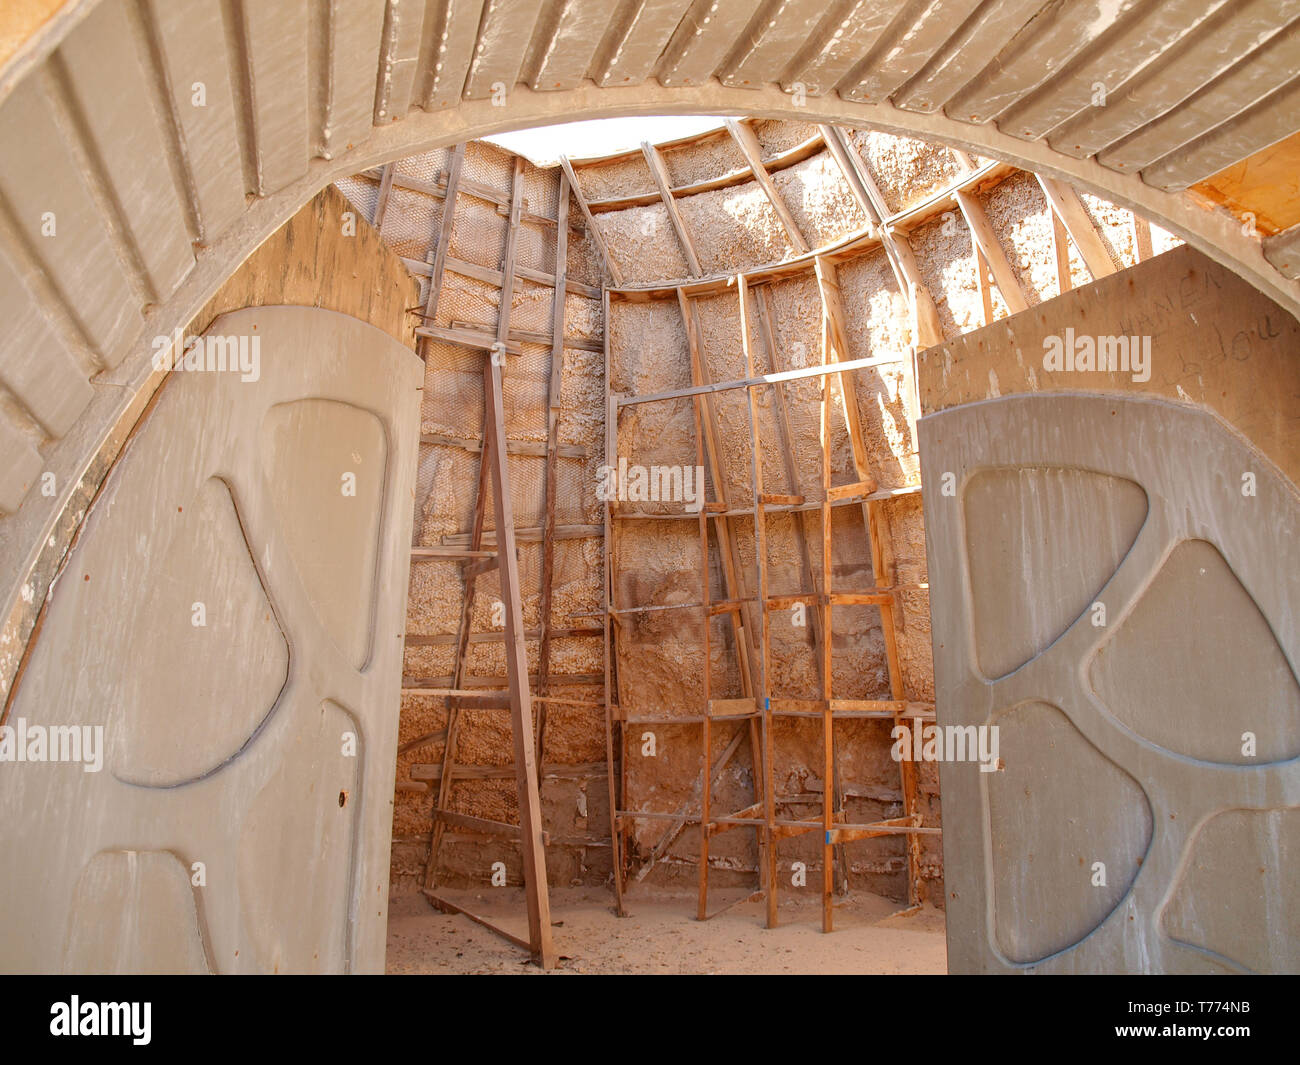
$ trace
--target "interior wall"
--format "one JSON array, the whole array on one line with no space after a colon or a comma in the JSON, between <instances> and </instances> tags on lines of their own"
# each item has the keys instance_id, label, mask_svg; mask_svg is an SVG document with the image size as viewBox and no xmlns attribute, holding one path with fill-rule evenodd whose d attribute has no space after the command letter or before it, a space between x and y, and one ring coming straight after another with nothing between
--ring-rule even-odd
<instances>
[{"instance_id":1,"label":"interior wall","mask_svg":"<svg viewBox=\"0 0 1300 1065\"><path fill-rule=\"evenodd\" d=\"M587 705L537 704L544 719L540 785L544 822L552 840L546 852L551 884L606 883L610 870L604 758L604 714L596 681L603 676L601 609L602 539L596 469L603 455L603 331L598 264L576 205L568 210L557 450L548 458L548 416L560 181L558 169L542 169L520 160L522 207L514 254L517 275L509 307L510 332L524 335L506 355L503 376L512 504L521 552L522 607L533 690L539 691L546 473L548 461L556 464L554 564L551 579L548 696ZM455 330L495 334L501 310L501 270L506 251L516 156L482 141L465 147L435 314L416 322L441 334L417 338L425 364L403 680L397 791L394 800L392 889L401 894L424 884L434 805L444 767L456 774L445 809L509 824L518 816L509 719L502 710L467 707L460 714L455 752L447 756L448 699L418 689L454 687L457 645L466 591L461 558L421 556L420 549L451 552L467 544L473 524L483 423L481 362L489 354L445 340ZM451 148L396 161L386 183L384 170L369 171L338 183L362 217L374 221L382 187L389 186L377 232L419 280L417 312L425 312L445 212ZM483 887L491 881L494 862L505 862L509 884L523 883L518 846L514 842L450 828L442 838L436 883L456 888ZM477 579L462 687L503 685L505 670L498 575L490 571ZM483 526L490 539L497 526L489 500Z\"/></svg>"},{"instance_id":2,"label":"interior wall","mask_svg":"<svg viewBox=\"0 0 1300 1065\"><path fill-rule=\"evenodd\" d=\"M560 418L558 523L599 530L596 468L604 430L599 283L616 272L609 327L609 389L626 395L691 384L686 332L672 286L792 262L759 286L775 350L750 325L758 372L821 363L823 300L805 246L831 250L844 306L847 357L894 360L853 375L868 462L883 491L882 562L898 591L898 654L905 697L924 706L934 698L911 352L921 345L912 293L903 291L866 209L815 124L757 120L749 125L786 214L782 217L726 129L662 148L661 158L679 216L672 219L644 154L576 164L574 177L598 234L590 233L576 198L570 203L565 329L581 347L566 346ZM495 330L514 157L488 144L468 145L432 335L419 339L427 364L406 659L398 790L395 800L393 888L411 890L424 876L432 805L446 748L447 700L416 689L451 684L464 590L459 561L418 557L419 549L463 546L472 523L481 415L478 353L451 342L450 330ZM905 234L943 334L954 337L1011 313L950 191L971 173L986 175L970 188L1009 267L1001 278L1031 307L1092 279L1092 267L1062 230L1034 176L904 138L846 130L848 145L881 193L879 208ZM590 705L551 709L542 782L554 883L603 882L608 875L603 749L599 639L579 633L554 640L552 673L581 682L550 694ZM506 366L507 418L517 528L537 530L541 521L549 350L542 341L552 315L553 225L560 172L523 162L519 265L533 274L514 285L510 328L530 331ZM427 306L451 163L451 150L435 150L340 182L359 214L373 219L382 198L379 232L420 281L416 306ZM698 698L701 623L681 612L631 614L615 630L619 715L690 715ZM699 537L690 522L617 520L612 545L616 605L627 608L698 598ZM451 809L496 820L514 820L509 733L499 711L465 711L459 761L469 777L452 786ZM887 723L854 721L838 725L851 820L864 822L898 815L901 799ZM681 809L699 781L698 726L664 726L677 757L641 760L633 743L622 753L624 801L630 809ZM769 406L763 433L766 488L818 498L817 383L784 385L793 429L788 473ZM889 686L879 614L873 607L836 607L835 693L838 698L888 698ZM695 464L690 401L626 408L618 430L618 453L635 464ZM559 539L550 625L567 633L595 630L600 610L600 540ZM736 298L725 286L692 298L705 374L715 382L744 376ZM1083 195L1079 206L1113 271L1178 242L1105 201ZM777 792L805 813L820 801L820 737L805 722L778 721ZM743 391L714 396L726 497L742 506L751 498L748 417ZM440 866L451 884L475 887L499 859L518 877L511 843L448 831ZM490 612L495 576L483 577L472 618L465 682L490 684L501 672L501 647ZM658 849L667 851L651 877L666 883L692 869L695 828L668 841L666 823L649 821L628 831L632 865ZM860 883L897 898L905 894L904 850L898 837L855 843L852 868ZM815 697L814 655L803 634L774 627L774 695ZM816 543L816 521L774 514L768 537L773 595L806 590L796 566L795 520ZM875 580L860 518L836 509L836 586L868 588ZM523 545L524 608L535 669L542 581L539 538L528 534ZM739 667L724 618L713 620L713 695L740 694ZM714 855L723 883L752 880L753 840L734 832L719 839ZM753 791L746 747L719 780L716 810ZM925 826L941 826L936 772L920 766L919 799ZM832 445L835 484L856 479L844 423L837 420ZM733 520L745 586L755 587L752 522ZM922 837L921 876L937 885L943 873L939 840ZM818 849L795 839L781 849L816 869ZM678 225L700 261L694 278ZM751 324L761 315L756 288L749 310Z\"/></svg>"},{"instance_id":3,"label":"interior wall","mask_svg":"<svg viewBox=\"0 0 1300 1065\"><path fill-rule=\"evenodd\" d=\"M883 562L898 592L898 648L906 698L924 704L935 699L911 351L924 346L910 292L904 291L866 211L815 124L758 120L750 125L794 232L749 171L746 159L726 130L660 149L681 224L701 264L695 272L647 161L639 154L576 166L578 180L622 280L610 303L610 389L623 394L647 394L691 385L686 333L673 284L692 296L708 380L744 378L735 288L709 282L746 270L771 311L773 354L751 324L756 373L822 362L822 297L810 257L800 257L796 241L831 251L846 320L847 358L898 358L897 362L854 373L864 444L881 488L899 493L885 505ZM876 132L846 131L848 142L883 198L878 206L911 250L943 336L954 338L1010 316L1009 303L978 250L962 208L948 191L989 161L962 157L945 147ZM1092 269L1056 219L1039 180L1026 172L994 167L970 190L1008 267L1001 280L1031 309L1093 279ZM699 713L701 622L683 610L628 615L615 632L623 717ZM698 601L699 537L692 521L617 520L611 552L618 608ZM886 722L845 722L836 726L852 822L899 815L901 796ZM626 745L626 803L633 810L677 810L698 800L698 724L663 727L670 755L642 758L638 741ZM791 411L793 479L785 471L770 408L762 420L765 490L820 498L817 382L783 385ZM874 608L836 608L835 696L888 699L889 687L879 616ZM690 401L627 407L620 420L617 452L642 465L694 463L696 454ZM1111 203L1081 194L1079 215L1094 233L1106 270L1121 270L1179 244L1175 238ZM776 721L776 794L793 802L791 816L810 816L821 802L821 739L817 729L796 720ZM743 390L714 396L728 498L737 507L752 501L748 415ZM905 896L904 849L899 838L853 843L849 863L857 883L897 898ZM773 695L815 697L818 685L807 640L778 622L773 629ZM804 592L792 522L803 521L820 567L819 523L806 517L778 516L768 529L772 594ZM861 521L847 509L835 511L836 586L868 588L874 578ZM719 836L713 848L721 884L752 884L757 853L750 833ZM714 619L711 631L714 696L740 695L735 648L725 619ZM716 784L715 809L738 809L753 801L753 769L744 744ZM691 874L699 831L688 826L649 877L664 884ZM676 826L648 819L628 828L633 867L661 847ZM941 827L938 775L933 764L920 765L920 807L925 826ZM841 418L832 422L833 483L856 480L846 429ZM937 837L922 837L921 873L941 906L942 852ZM748 594L756 588L751 520L733 518ZM780 860L820 868L821 852L814 839L783 841ZM715 759L732 736L720 728ZM757 296L751 297L749 320L758 320ZM717 572L713 597L724 595Z\"/></svg>"}]
</instances>

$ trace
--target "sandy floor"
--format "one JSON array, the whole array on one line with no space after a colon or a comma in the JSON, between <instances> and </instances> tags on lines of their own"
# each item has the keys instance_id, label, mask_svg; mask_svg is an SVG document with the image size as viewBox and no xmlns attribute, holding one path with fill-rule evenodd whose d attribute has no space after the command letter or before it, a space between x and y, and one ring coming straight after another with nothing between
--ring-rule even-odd
<instances>
[{"instance_id":1,"label":"sandy floor","mask_svg":"<svg viewBox=\"0 0 1300 1065\"><path fill-rule=\"evenodd\" d=\"M819 899L783 899L780 928L763 929L763 902L740 904L703 923L693 920L694 897L629 898L625 920L615 917L609 893L591 889L552 890L552 916L561 972L596 974L774 974L943 973L947 968L943 913L928 907L913 915L893 917L899 904L866 893L837 902L835 933L821 934ZM420 896L407 895L391 899L388 928L387 972L392 973L538 973L518 949L465 917L439 914ZM456 895L456 901L484 916L504 915L500 923L519 936L525 935L522 894L503 890L498 898L480 894Z\"/></svg>"}]
</instances>

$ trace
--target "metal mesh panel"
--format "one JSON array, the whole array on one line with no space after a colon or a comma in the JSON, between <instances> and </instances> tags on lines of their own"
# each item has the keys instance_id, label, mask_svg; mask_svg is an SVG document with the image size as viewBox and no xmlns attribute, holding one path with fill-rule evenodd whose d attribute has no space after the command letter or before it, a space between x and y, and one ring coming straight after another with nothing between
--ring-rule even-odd
<instances>
[{"instance_id":1,"label":"metal mesh panel","mask_svg":"<svg viewBox=\"0 0 1300 1065\"><path fill-rule=\"evenodd\" d=\"M522 455L509 455L507 465L511 486L511 498L514 510L514 523L516 528L526 528L541 527L544 519L545 460L541 457ZM495 515L493 515L493 526L495 529Z\"/></svg>"},{"instance_id":2,"label":"metal mesh panel","mask_svg":"<svg viewBox=\"0 0 1300 1065\"><path fill-rule=\"evenodd\" d=\"M425 385L422 406L422 432L477 438L481 437L483 412L482 353L439 342L429 342L426 360Z\"/></svg>"},{"instance_id":3,"label":"metal mesh panel","mask_svg":"<svg viewBox=\"0 0 1300 1065\"><path fill-rule=\"evenodd\" d=\"M603 570L599 569L599 546L595 552L596 568L593 568L588 556L588 545L593 542L585 539L557 540L554 545L554 564L552 572L552 587L557 588L586 579L593 585L592 609L599 605L598 585L603 578ZM557 524L560 517L557 512Z\"/></svg>"},{"instance_id":4,"label":"metal mesh panel","mask_svg":"<svg viewBox=\"0 0 1300 1065\"><path fill-rule=\"evenodd\" d=\"M428 195L394 186L391 191L380 232L384 239L399 256L427 262L442 218L442 201Z\"/></svg>"},{"instance_id":5,"label":"metal mesh panel","mask_svg":"<svg viewBox=\"0 0 1300 1065\"><path fill-rule=\"evenodd\" d=\"M526 162L523 173L523 190L528 210L535 214L556 218L558 200L559 170L555 168L542 169Z\"/></svg>"},{"instance_id":6,"label":"metal mesh panel","mask_svg":"<svg viewBox=\"0 0 1300 1065\"><path fill-rule=\"evenodd\" d=\"M378 195L378 183L358 175L337 179L335 186L357 210L360 215L368 220L373 217Z\"/></svg>"},{"instance_id":7,"label":"metal mesh panel","mask_svg":"<svg viewBox=\"0 0 1300 1065\"><path fill-rule=\"evenodd\" d=\"M512 330L525 330L550 334L552 325L554 290L549 286L517 278L512 293L510 326ZM546 354L549 365L549 347Z\"/></svg>"},{"instance_id":8,"label":"metal mesh panel","mask_svg":"<svg viewBox=\"0 0 1300 1065\"><path fill-rule=\"evenodd\" d=\"M588 461L574 458L557 457L556 494L556 524L585 524L594 523L591 516L597 502L595 496L594 465Z\"/></svg>"},{"instance_id":9,"label":"metal mesh panel","mask_svg":"<svg viewBox=\"0 0 1300 1065\"><path fill-rule=\"evenodd\" d=\"M436 321L440 324L463 323L494 330L497 323L500 291L495 285L448 271L444 274L443 283L440 293Z\"/></svg>"},{"instance_id":10,"label":"metal mesh panel","mask_svg":"<svg viewBox=\"0 0 1300 1065\"><path fill-rule=\"evenodd\" d=\"M521 265L554 274L556 247L556 231L554 227L524 221L519 228L516 249L516 262Z\"/></svg>"},{"instance_id":11,"label":"metal mesh panel","mask_svg":"<svg viewBox=\"0 0 1300 1065\"><path fill-rule=\"evenodd\" d=\"M508 437L513 440L528 441L544 441L547 436L547 399L549 384L550 350L546 345L523 343L521 356L508 356L503 371L503 406L505 411Z\"/></svg>"},{"instance_id":12,"label":"metal mesh panel","mask_svg":"<svg viewBox=\"0 0 1300 1065\"><path fill-rule=\"evenodd\" d=\"M455 219L449 250L451 256L495 270L501 268L508 228L508 219L497 212L497 205L469 194L457 196Z\"/></svg>"},{"instance_id":13,"label":"metal mesh panel","mask_svg":"<svg viewBox=\"0 0 1300 1065\"><path fill-rule=\"evenodd\" d=\"M509 194L511 190L515 157L511 153L492 145L478 141L467 143L464 166L464 175L472 180L488 185L500 193Z\"/></svg>"},{"instance_id":14,"label":"metal mesh panel","mask_svg":"<svg viewBox=\"0 0 1300 1065\"><path fill-rule=\"evenodd\" d=\"M395 173L432 185L436 184L439 176L447 167L450 154L450 148L438 148L431 151L399 160L395 164Z\"/></svg>"}]
</instances>

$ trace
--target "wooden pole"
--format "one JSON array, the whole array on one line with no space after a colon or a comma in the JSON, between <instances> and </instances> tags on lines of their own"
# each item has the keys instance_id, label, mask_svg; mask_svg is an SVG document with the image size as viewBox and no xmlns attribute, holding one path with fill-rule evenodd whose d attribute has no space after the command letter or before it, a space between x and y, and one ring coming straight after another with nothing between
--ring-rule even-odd
<instances>
[{"instance_id":1,"label":"wooden pole","mask_svg":"<svg viewBox=\"0 0 1300 1065\"><path fill-rule=\"evenodd\" d=\"M505 443L505 420L502 399L502 367L491 357L484 360L485 407L488 413L487 437L492 440L491 461L494 507L501 558L499 569L502 597L505 608L506 664L509 685L520 824L520 834L530 941L534 957L544 969L552 969L557 961L552 939L549 902L531 702L528 681L529 674L521 606L518 562L513 532L513 513Z\"/></svg>"}]
</instances>

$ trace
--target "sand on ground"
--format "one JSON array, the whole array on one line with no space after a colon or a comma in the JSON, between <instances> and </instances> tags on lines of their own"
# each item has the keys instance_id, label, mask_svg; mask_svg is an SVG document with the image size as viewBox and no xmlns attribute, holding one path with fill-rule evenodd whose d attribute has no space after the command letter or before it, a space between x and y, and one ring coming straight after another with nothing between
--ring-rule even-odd
<instances>
[{"instance_id":1,"label":"sand on ground","mask_svg":"<svg viewBox=\"0 0 1300 1065\"><path fill-rule=\"evenodd\" d=\"M944 913L928 906L909 916L895 916L900 904L865 892L836 900L835 932L822 934L818 897L790 897L781 901L779 928L765 929L763 901L740 903L702 923L694 919L694 898L686 895L631 897L626 900L627 918L616 917L610 892L589 888L569 888L551 892L553 935L561 959L558 972L576 974L942 974L947 970ZM406 894L391 899L388 926L387 971L391 974L476 974L540 972L517 948L464 916L438 913L422 896ZM499 923L521 938L526 931L522 893L501 888L496 892L447 893L459 904ZM719 897L713 904L721 908L728 900Z\"/></svg>"}]
</instances>

